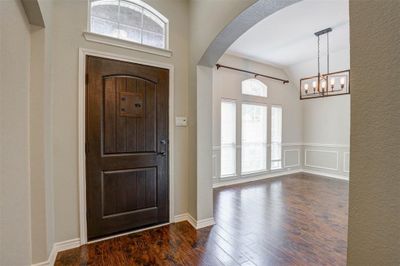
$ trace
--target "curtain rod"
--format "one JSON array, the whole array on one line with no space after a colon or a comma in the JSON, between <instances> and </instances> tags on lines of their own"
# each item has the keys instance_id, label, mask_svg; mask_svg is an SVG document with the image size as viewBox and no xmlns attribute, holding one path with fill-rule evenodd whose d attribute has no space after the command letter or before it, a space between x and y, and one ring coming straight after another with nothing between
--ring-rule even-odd
<instances>
[{"instance_id":1,"label":"curtain rod","mask_svg":"<svg viewBox=\"0 0 400 266\"><path fill-rule=\"evenodd\" d=\"M224 65L218 64L216 64L217 69L222 68L224 68L237 71L246 73L251 74L252 74L256 77L259 76L275 80L283 82L283 84L285 84L289 83L289 80L286 80L270 76L249 71L236 68Z\"/></svg>"}]
</instances>

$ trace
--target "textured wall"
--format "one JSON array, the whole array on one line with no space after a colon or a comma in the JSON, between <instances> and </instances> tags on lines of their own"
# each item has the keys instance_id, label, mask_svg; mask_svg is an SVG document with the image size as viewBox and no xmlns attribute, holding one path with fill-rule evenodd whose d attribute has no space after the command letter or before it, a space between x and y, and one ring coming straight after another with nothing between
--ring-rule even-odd
<instances>
[{"instance_id":1,"label":"textured wall","mask_svg":"<svg viewBox=\"0 0 400 266\"><path fill-rule=\"evenodd\" d=\"M350 0L351 79L352 85L351 112L351 164L349 214L348 265L362 266L367 265L400 265L400 125L400 111L399 107L400 99L400 36L399 32L400 22L400 1L396 0L375 1L371 0L367 1Z\"/></svg>"}]
</instances>

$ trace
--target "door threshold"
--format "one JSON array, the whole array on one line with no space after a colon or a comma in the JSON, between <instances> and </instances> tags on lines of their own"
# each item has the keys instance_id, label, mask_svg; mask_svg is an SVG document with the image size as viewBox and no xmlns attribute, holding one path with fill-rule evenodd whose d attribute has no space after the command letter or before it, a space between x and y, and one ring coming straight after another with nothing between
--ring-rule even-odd
<instances>
[{"instance_id":1,"label":"door threshold","mask_svg":"<svg viewBox=\"0 0 400 266\"><path fill-rule=\"evenodd\" d=\"M126 232L118 234L105 237L89 241L85 244L90 244L94 243L111 239L127 235L140 232L157 228L171 224L171 223L167 222L169 223L164 223L152 226L139 229Z\"/></svg>"}]
</instances>

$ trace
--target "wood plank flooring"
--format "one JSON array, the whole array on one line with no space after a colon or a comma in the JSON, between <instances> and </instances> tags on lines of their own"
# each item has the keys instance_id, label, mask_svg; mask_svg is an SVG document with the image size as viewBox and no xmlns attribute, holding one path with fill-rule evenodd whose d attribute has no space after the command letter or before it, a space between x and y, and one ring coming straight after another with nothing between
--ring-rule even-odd
<instances>
[{"instance_id":1,"label":"wood plank flooring","mask_svg":"<svg viewBox=\"0 0 400 266\"><path fill-rule=\"evenodd\" d=\"M286 176L218 189L214 189L214 217L217 225L195 231L188 222L183 222L94 243L59 253L55 265L251 265L346 265L348 196L348 182L306 174L294 174Z\"/></svg>"}]
</instances>

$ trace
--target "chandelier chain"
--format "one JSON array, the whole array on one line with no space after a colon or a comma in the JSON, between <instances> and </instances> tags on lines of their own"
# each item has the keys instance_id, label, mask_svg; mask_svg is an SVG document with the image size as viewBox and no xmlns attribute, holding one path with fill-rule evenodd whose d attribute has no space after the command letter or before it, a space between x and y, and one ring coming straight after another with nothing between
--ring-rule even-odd
<instances>
[{"instance_id":1,"label":"chandelier chain","mask_svg":"<svg viewBox=\"0 0 400 266\"><path fill-rule=\"evenodd\" d=\"M330 64L329 60L330 62L330 56L329 41L329 31L327 34L327 73L330 73L330 69L329 68Z\"/></svg>"}]
</instances>

